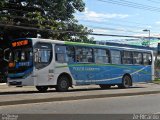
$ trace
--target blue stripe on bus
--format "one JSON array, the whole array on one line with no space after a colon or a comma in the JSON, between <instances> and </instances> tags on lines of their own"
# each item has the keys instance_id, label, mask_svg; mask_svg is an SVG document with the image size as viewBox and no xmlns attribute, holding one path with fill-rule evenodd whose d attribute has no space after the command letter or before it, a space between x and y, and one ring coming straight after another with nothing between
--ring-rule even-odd
<instances>
[{"instance_id":1,"label":"blue stripe on bus","mask_svg":"<svg viewBox=\"0 0 160 120\"><path fill-rule=\"evenodd\" d=\"M12 78L21 77L25 78L26 77L30 74L32 73L33 69L33 67L25 71L20 73L8 74L8 77Z\"/></svg>"}]
</instances>

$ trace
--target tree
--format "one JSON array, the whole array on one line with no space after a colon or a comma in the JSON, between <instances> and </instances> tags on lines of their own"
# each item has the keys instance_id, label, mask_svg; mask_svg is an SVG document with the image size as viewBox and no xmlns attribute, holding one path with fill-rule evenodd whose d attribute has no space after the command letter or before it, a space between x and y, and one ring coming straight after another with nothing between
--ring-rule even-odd
<instances>
[{"instance_id":1,"label":"tree","mask_svg":"<svg viewBox=\"0 0 160 120\"><path fill-rule=\"evenodd\" d=\"M93 38L89 39L87 35L87 33L91 33L92 31L80 24L77 23L79 22L75 19L74 14L76 12L83 12L85 7L85 3L81 0L1 0L0 3L0 31L3 32L3 38L5 41L8 40L21 37L37 37L37 33L38 35L39 33L42 38L49 38L61 40L66 41L78 41L89 42L93 40Z\"/></svg>"}]
</instances>

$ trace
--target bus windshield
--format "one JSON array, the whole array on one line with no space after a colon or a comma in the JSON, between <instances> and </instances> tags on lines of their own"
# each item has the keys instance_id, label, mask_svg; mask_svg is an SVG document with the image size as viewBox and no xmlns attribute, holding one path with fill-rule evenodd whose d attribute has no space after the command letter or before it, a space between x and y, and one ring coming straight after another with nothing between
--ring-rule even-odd
<instances>
[{"instance_id":1,"label":"bus windshield","mask_svg":"<svg viewBox=\"0 0 160 120\"><path fill-rule=\"evenodd\" d=\"M27 73L25 72L31 68L33 68L33 50L31 42L28 41L30 40L25 40L25 42L22 40L18 41L15 42L15 40L12 44L11 51L9 57L9 68L8 70L9 74L18 73Z\"/></svg>"},{"instance_id":2,"label":"bus windshield","mask_svg":"<svg viewBox=\"0 0 160 120\"><path fill-rule=\"evenodd\" d=\"M17 49L13 50L11 54L10 55L10 61L19 62L27 62L32 60L32 55L33 57L32 53L32 49L31 48L28 48L24 49Z\"/></svg>"}]
</instances>

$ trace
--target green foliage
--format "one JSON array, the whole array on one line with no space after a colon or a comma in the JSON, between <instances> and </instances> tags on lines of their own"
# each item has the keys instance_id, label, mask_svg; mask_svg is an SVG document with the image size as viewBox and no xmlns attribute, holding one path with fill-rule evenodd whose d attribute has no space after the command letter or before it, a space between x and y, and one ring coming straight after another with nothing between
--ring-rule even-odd
<instances>
[{"instance_id":1,"label":"green foliage","mask_svg":"<svg viewBox=\"0 0 160 120\"><path fill-rule=\"evenodd\" d=\"M10 36L11 38L24 37L36 37L37 34L40 34L42 38L49 38L67 41L75 41L92 42L93 38L88 39L88 37L86 33L88 33L92 32L92 31L80 24L78 22L75 18L74 15L75 12L83 12L85 7L85 3L81 0L14 0L16 2L12 2L13 0L1 0L0 3L0 7L2 7L2 9L0 9L0 23L4 24L3 30L4 29L6 33L6 34ZM4 25L12 25L12 26L7 27ZM16 27L19 26L21 27Z\"/></svg>"},{"instance_id":2,"label":"green foliage","mask_svg":"<svg viewBox=\"0 0 160 120\"><path fill-rule=\"evenodd\" d=\"M160 79L158 78L156 78L156 79L152 81L152 82L156 84L160 84Z\"/></svg>"}]
</instances>

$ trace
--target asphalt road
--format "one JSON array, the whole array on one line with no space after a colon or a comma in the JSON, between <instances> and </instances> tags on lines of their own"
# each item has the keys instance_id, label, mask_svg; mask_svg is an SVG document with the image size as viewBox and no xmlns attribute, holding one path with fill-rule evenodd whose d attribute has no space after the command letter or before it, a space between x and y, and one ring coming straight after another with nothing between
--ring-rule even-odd
<instances>
[{"instance_id":1,"label":"asphalt road","mask_svg":"<svg viewBox=\"0 0 160 120\"><path fill-rule=\"evenodd\" d=\"M39 103L29 104L19 105L1 106L0 109L0 113L3 114L50 114L124 114L149 113L153 114L158 113L160 114L160 94L156 94L152 95L148 95L128 96L117 97L103 98L99 98L83 100L79 100L63 101L57 102Z\"/></svg>"}]
</instances>

